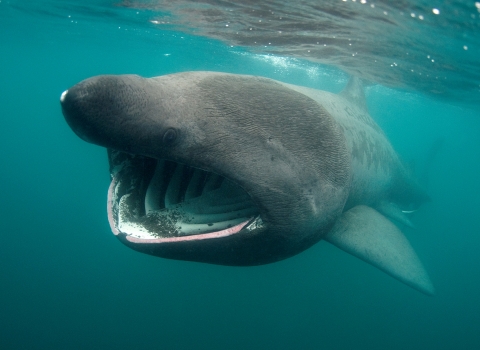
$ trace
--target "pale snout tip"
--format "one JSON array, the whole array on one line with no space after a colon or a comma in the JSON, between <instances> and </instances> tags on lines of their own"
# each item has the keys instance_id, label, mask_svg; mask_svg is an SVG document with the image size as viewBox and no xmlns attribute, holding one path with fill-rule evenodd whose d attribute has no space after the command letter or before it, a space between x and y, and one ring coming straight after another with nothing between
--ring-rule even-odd
<instances>
[{"instance_id":1,"label":"pale snout tip","mask_svg":"<svg viewBox=\"0 0 480 350\"><path fill-rule=\"evenodd\" d=\"M61 102L63 103L65 99L66 94L67 96L68 90L66 90L63 92L62 93L60 97L60 102Z\"/></svg>"}]
</instances>

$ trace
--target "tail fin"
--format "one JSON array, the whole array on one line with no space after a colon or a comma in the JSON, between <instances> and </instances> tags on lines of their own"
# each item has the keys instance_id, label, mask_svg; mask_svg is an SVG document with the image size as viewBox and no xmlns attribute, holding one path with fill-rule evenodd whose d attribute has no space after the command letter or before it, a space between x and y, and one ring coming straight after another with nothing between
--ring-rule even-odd
<instances>
[{"instance_id":1,"label":"tail fin","mask_svg":"<svg viewBox=\"0 0 480 350\"><path fill-rule=\"evenodd\" d=\"M444 141L445 141L443 137L438 137L435 141L430 148L426 158L425 160L423 172L419 180L421 185L425 188L428 188L428 185L429 177L432 165L438 155L442 149L444 145Z\"/></svg>"}]
</instances>

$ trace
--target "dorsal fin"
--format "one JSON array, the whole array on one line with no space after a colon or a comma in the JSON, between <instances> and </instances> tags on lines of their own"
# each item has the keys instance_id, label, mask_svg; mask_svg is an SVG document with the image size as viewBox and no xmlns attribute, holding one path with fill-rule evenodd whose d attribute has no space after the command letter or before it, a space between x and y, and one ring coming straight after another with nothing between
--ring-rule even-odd
<instances>
[{"instance_id":1,"label":"dorsal fin","mask_svg":"<svg viewBox=\"0 0 480 350\"><path fill-rule=\"evenodd\" d=\"M355 76L351 76L347 84L343 90L339 94L349 101L362 108L366 110L367 109L364 88L363 83L361 79Z\"/></svg>"}]
</instances>

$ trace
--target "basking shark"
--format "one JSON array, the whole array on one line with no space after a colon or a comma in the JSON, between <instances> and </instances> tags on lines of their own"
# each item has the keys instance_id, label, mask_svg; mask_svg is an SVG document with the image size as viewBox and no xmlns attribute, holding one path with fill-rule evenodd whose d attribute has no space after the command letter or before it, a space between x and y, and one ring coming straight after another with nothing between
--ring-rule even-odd
<instances>
[{"instance_id":1,"label":"basking shark","mask_svg":"<svg viewBox=\"0 0 480 350\"><path fill-rule=\"evenodd\" d=\"M434 288L421 262L399 228L412 225L406 213L419 207L428 197L411 177L382 131L367 112L362 83L353 77L342 92L337 94L289 84L262 77L211 72L186 72L150 78L133 75L103 75L86 79L61 94L61 107L66 120L75 133L85 141L107 148L111 175L107 204L108 218L113 233L126 245L140 252L166 258L239 266L266 264L290 257L324 240L373 265L406 284L426 294L434 294Z\"/></svg>"}]
</instances>

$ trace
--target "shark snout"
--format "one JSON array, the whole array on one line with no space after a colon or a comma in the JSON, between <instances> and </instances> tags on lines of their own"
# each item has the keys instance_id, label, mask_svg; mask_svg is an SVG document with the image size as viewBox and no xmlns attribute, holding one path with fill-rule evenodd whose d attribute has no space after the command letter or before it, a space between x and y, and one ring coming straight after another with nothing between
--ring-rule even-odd
<instances>
[{"instance_id":1,"label":"shark snout","mask_svg":"<svg viewBox=\"0 0 480 350\"><path fill-rule=\"evenodd\" d=\"M68 90L66 90L63 92L62 93L60 97L60 102L63 103L65 99L66 94L67 96Z\"/></svg>"},{"instance_id":2,"label":"shark snout","mask_svg":"<svg viewBox=\"0 0 480 350\"><path fill-rule=\"evenodd\" d=\"M161 118L151 118L147 111L154 108L153 104L144 88L146 79L133 75L114 76L110 75L102 75L85 80L64 91L60 97L61 108L66 121L74 132L85 141L101 146L125 152L148 155L155 153L154 146L159 144L158 140L162 140L164 129Z\"/></svg>"},{"instance_id":3,"label":"shark snout","mask_svg":"<svg viewBox=\"0 0 480 350\"><path fill-rule=\"evenodd\" d=\"M76 85L62 93L60 97L60 102L63 115L68 124L77 135L84 140L91 143L96 143L96 134L99 129L97 125L100 114L95 111L92 107L92 98L88 98L88 89L85 89L82 83Z\"/></svg>"}]
</instances>

